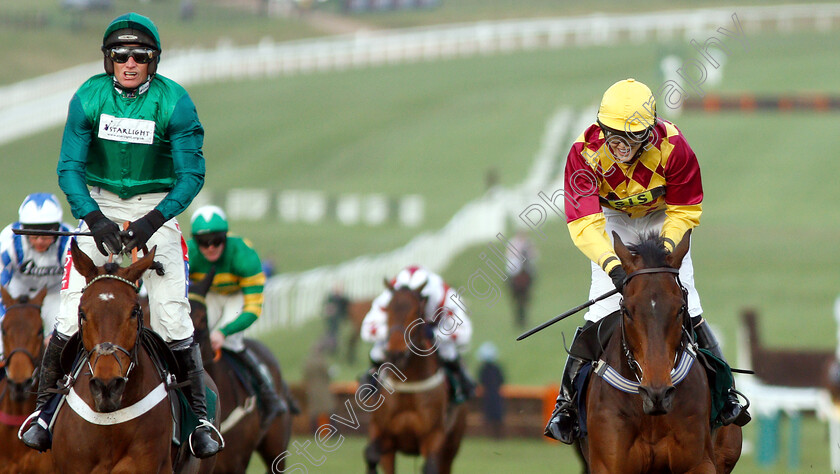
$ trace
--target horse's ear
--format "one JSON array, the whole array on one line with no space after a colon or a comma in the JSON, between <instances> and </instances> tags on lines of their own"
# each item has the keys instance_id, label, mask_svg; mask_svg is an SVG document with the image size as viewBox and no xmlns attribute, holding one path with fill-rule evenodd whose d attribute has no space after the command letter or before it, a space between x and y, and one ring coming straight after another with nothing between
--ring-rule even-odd
<instances>
[{"instance_id":1,"label":"horse's ear","mask_svg":"<svg viewBox=\"0 0 840 474\"><path fill-rule=\"evenodd\" d=\"M666 261L668 265L676 269L680 268L682 262L689 249L691 230L688 230L683 237L672 253L667 256Z\"/></svg>"},{"instance_id":2,"label":"horse's ear","mask_svg":"<svg viewBox=\"0 0 840 474\"><path fill-rule=\"evenodd\" d=\"M626 247L618 234L614 230L612 234L616 253L620 260L622 265L627 273L631 273L637 269L636 260L633 254Z\"/></svg>"},{"instance_id":3,"label":"horse's ear","mask_svg":"<svg viewBox=\"0 0 840 474\"><path fill-rule=\"evenodd\" d=\"M47 288L45 285L34 297L30 302L38 306L41 306L47 294Z\"/></svg>"},{"instance_id":4,"label":"horse's ear","mask_svg":"<svg viewBox=\"0 0 840 474\"><path fill-rule=\"evenodd\" d=\"M80 249L75 239L71 239L71 256L74 266L78 272L88 280L97 275L97 268L89 256L82 251Z\"/></svg>"},{"instance_id":5,"label":"horse's ear","mask_svg":"<svg viewBox=\"0 0 840 474\"><path fill-rule=\"evenodd\" d=\"M217 271L215 266L212 266L205 276L200 281L190 284L189 292L198 296L205 297L209 291L212 285L212 283Z\"/></svg>"},{"instance_id":6,"label":"horse's ear","mask_svg":"<svg viewBox=\"0 0 840 474\"><path fill-rule=\"evenodd\" d=\"M384 285L386 288L387 289L392 293L395 291L394 287L390 280L386 277L383 278Z\"/></svg>"},{"instance_id":7,"label":"horse's ear","mask_svg":"<svg viewBox=\"0 0 840 474\"><path fill-rule=\"evenodd\" d=\"M426 286L428 283L428 279L427 279L414 291L419 295L421 295L423 290Z\"/></svg>"},{"instance_id":8,"label":"horse's ear","mask_svg":"<svg viewBox=\"0 0 840 474\"><path fill-rule=\"evenodd\" d=\"M124 277L130 281L138 281L142 275L153 263L156 250L156 245L142 258L138 260L125 269Z\"/></svg>"},{"instance_id":9,"label":"horse's ear","mask_svg":"<svg viewBox=\"0 0 840 474\"><path fill-rule=\"evenodd\" d=\"M13 298L8 291L5 286L0 286L0 295L2 295L2 301L3 305L7 308L13 305L14 304L14 300Z\"/></svg>"}]
</instances>

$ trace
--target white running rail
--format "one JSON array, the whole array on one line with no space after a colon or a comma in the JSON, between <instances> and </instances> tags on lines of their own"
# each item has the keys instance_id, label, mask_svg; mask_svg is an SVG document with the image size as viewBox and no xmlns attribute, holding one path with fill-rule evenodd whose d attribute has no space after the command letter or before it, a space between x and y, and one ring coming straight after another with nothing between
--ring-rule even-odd
<instances>
[{"instance_id":1,"label":"white running rail","mask_svg":"<svg viewBox=\"0 0 840 474\"><path fill-rule=\"evenodd\" d=\"M165 51L159 72L183 84L269 77L460 57L508 53L523 50L637 43L655 40L670 40L680 36L701 41L721 27L734 31L733 13L747 34L762 30L781 31L804 29L826 31L840 23L840 5L822 4L803 4L685 10L631 14L598 13L586 16L485 22L370 32L282 43L267 40L257 45L238 47L229 45L210 50ZM50 127L61 125L66 116L67 105L75 90L90 76L101 71L101 60L0 88L0 145Z\"/></svg>"}]
</instances>

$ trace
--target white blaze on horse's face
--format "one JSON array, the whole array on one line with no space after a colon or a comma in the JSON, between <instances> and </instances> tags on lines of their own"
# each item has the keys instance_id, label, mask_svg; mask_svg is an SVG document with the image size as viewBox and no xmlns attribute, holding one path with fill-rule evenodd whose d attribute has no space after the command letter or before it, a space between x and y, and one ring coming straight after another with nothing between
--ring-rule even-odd
<instances>
[{"instance_id":1,"label":"white blaze on horse's face","mask_svg":"<svg viewBox=\"0 0 840 474\"><path fill-rule=\"evenodd\" d=\"M111 293L102 293L98 295L99 299L103 301L107 301L115 299L115 296Z\"/></svg>"},{"instance_id":2,"label":"white blaze on horse's face","mask_svg":"<svg viewBox=\"0 0 840 474\"><path fill-rule=\"evenodd\" d=\"M651 306L653 312L655 310L656 302L656 301L652 299L651 302Z\"/></svg>"}]
</instances>

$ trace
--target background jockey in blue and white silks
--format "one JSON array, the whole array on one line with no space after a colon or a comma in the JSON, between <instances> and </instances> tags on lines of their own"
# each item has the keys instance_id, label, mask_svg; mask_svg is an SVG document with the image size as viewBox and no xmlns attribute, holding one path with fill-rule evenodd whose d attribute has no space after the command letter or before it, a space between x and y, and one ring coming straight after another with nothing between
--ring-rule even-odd
<instances>
[{"instance_id":1,"label":"background jockey in blue and white silks","mask_svg":"<svg viewBox=\"0 0 840 474\"><path fill-rule=\"evenodd\" d=\"M433 324L438 356L454 381L452 396L457 403L469 397L473 388L473 384L460 362L459 354L469 345L472 334L472 325L465 306L459 294L438 275L422 266L409 266L400 271L391 283L394 288L408 287L413 290L423 287L420 295L426 299L424 318ZM373 300L371 309L362 322L361 331L361 339L374 344L369 355L374 366L368 375L367 382L373 382L372 375L385 360L385 349L388 333L386 308L392 296L391 290L386 290Z\"/></svg>"},{"instance_id":2,"label":"background jockey in blue and white silks","mask_svg":"<svg viewBox=\"0 0 840 474\"><path fill-rule=\"evenodd\" d=\"M6 288L11 296L18 298L24 295L33 297L46 286L47 292L41 311L45 335L49 335L53 329L59 308L59 292L68 243L70 238L66 236L27 236L14 234L13 229L72 231L70 226L62 222L63 214L61 205L57 197L50 193L33 193L26 197L19 208L17 221L5 227L0 234L0 259L2 266L0 273L0 284ZM0 320L6 309L0 302ZM0 353L3 348L0 341Z\"/></svg>"}]
</instances>

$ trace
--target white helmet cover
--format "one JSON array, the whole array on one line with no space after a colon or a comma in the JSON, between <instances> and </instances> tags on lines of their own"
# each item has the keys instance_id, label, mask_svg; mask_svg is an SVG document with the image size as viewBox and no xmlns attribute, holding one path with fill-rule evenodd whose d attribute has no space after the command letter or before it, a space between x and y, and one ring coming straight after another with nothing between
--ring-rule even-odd
<instances>
[{"instance_id":1,"label":"white helmet cover","mask_svg":"<svg viewBox=\"0 0 840 474\"><path fill-rule=\"evenodd\" d=\"M22 224L48 224L59 223L62 221L63 211L60 203L55 195L50 193L34 193L27 196L24 200L19 209L19 222Z\"/></svg>"}]
</instances>

